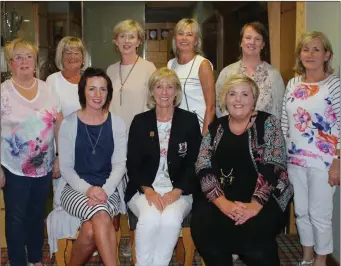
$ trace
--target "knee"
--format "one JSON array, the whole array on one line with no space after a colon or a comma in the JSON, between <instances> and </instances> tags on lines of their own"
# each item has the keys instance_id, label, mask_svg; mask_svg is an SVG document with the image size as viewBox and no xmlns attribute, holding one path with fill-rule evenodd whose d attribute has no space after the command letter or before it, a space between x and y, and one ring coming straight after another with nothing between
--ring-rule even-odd
<instances>
[{"instance_id":1,"label":"knee","mask_svg":"<svg viewBox=\"0 0 341 266\"><path fill-rule=\"evenodd\" d=\"M308 206L299 206L295 205L295 214L297 217L298 218L306 217L310 216L308 209Z\"/></svg>"},{"instance_id":2,"label":"knee","mask_svg":"<svg viewBox=\"0 0 341 266\"><path fill-rule=\"evenodd\" d=\"M142 226L145 228L158 228L161 222L161 215L157 213L147 212L142 212L139 217L138 220L137 226Z\"/></svg>"},{"instance_id":3,"label":"knee","mask_svg":"<svg viewBox=\"0 0 341 266\"><path fill-rule=\"evenodd\" d=\"M170 212L166 213L165 212L162 216L161 214L161 226L165 228L181 228L181 224L183 219L183 217L182 213Z\"/></svg>"},{"instance_id":4,"label":"knee","mask_svg":"<svg viewBox=\"0 0 341 266\"><path fill-rule=\"evenodd\" d=\"M105 225L112 224L112 220L110 216L106 211L102 210L100 211L98 211L91 219L93 223L98 223L102 226Z\"/></svg>"},{"instance_id":5,"label":"knee","mask_svg":"<svg viewBox=\"0 0 341 266\"><path fill-rule=\"evenodd\" d=\"M92 223L89 221L85 221L87 222L84 222L81 228L80 234L82 234L84 241L84 242L88 243L92 243L94 239L94 233Z\"/></svg>"}]
</instances>

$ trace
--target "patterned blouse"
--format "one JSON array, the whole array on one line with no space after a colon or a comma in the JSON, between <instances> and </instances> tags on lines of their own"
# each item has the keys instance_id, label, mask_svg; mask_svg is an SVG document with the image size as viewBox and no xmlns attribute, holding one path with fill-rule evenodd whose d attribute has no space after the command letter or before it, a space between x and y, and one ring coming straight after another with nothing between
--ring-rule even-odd
<instances>
[{"instance_id":1,"label":"patterned blouse","mask_svg":"<svg viewBox=\"0 0 341 266\"><path fill-rule=\"evenodd\" d=\"M323 81L312 83L303 82L301 75L289 80L283 102L282 121L282 129L286 139L288 159L288 163L304 167L314 167L323 170L328 170L336 153L336 149L340 149L340 80L336 75L331 75Z\"/></svg>"},{"instance_id":2,"label":"patterned blouse","mask_svg":"<svg viewBox=\"0 0 341 266\"><path fill-rule=\"evenodd\" d=\"M36 97L31 100L27 100L15 89L11 80L6 80L1 86L1 164L15 175L31 177L35 178L44 176L52 170L53 164L55 158L54 147L54 130L57 114L61 111L61 107L58 95L44 81L38 80L38 91Z\"/></svg>"},{"instance_id":3,"label":"patterned blouse","mask_svg":"<svg viewBox=\"0 0 341 266\"><path fill-rule=\"evenodd\" d=\"M259 111L256 121L252 127L248 130L250 155L252 156L252 160L258 176L256 186L252 198L263 205L267 202L270 196L273 196L283 211L285 211L287 205L293 194L293 188L288 178L286 166L286 161L285 144L281 129L280 122L276 117L267 113ZM218 179L215 160L215 152L224 133L221 123L221 119L226 119L226 116L216 120L210 125L208 133L203 137L197 162L196 163L196 172L200 180L202 190L208 199L208 200L213 201L224 194L223 190Z\"/></svg>"},{"instance_id":4,"label":"patterned blouse","mask_svg":"<svg viewBox=\"0 0 341 266\"><path fill-rule=\"evenodd\" d=\"M264 61L263 63L257 66L251 78L256 82L260 89L260 94L257 103L256 110L263 111L275 115L279 120L281 116L283 95L284 95L285 89L284 83L282 78L279 72L271 65ZM220 89L222 88L226 80L230 78L233 75L237 74L241 74L248 75L245 65L244 66L241 60L237 62L227 66L220 73L218 79L216 83L216 87L217 103ZM217 105L216 111L218 118L225 114L223 114Z\"/></svg>"}]
</instances>

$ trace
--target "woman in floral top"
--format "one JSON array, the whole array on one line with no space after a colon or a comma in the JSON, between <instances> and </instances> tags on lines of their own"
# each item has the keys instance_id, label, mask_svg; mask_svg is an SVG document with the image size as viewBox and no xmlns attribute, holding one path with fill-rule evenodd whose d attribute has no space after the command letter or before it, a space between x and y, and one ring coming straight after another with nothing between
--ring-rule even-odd
<instances>
[{"instance_id":1,"label":"woman in floral top","mask_svg":"<svg viewBox=\"0 0 341 266\"><path fill-rule=\"evenodd\" d=\"M5 46L5 56L12 73L12 78L1 84L1 164L0 173L1 187L3 186L6 220L6 239L8 247L8 255L11 266L27 265L27 259L31 265L42 266L42 251L44 235L44 214L45 204L51 182L51 177L59 177L59 164L55 154L54 143L58 133L59 124L62 119L61 109L58 97L46 83L34 77L37 55L37 49L30 43L21 39L16 39Z\"/></svg>"},{"instance_id":2,"label":"woman in floral top","mask_svg":"<svg viewBox=\"0 0 341 266\"><path fill-rule=\"evenodd\" d=\"M252 78L257 84L260 89L260 94L257 103L256 110L263 111L274 115L279 119L281 114L283 95L285 91L285 87L281 76L277 69L264 61L264 58L268 49L267 47L268 33L264 25L259 22L253 22L244 25L240 33L241 60L240 60L226 67L220 72L216 85L216 94L218 99L219 92L226 80L228 80L232 75L239 74L243 74ZM216 112L218 117L221 117L223 114L222 110L217 106Z\"/></svg>"},{"instance_id":3,"label":"woman in floral top","mask_svg":"<svg viewBox=\"0 0 341 266\"><path fill-rule=\"evenodd\" d=\"M294 187L294 196L296 220L301 243L303 247L303 259L298 265L326 266L327 254L333 253L332 217L334 187L340 184L340 146L339 132L340 120L340 79L332 74L331 63L333 52L330 42L322 32L309 32L303 34L296 47L296 70L299 75L289 81L283 102L282 123L283 132L286 137L288 160L288 169L289 177ZM314 260L314 249L316 256Z\"/></svg>"}]
</instances>

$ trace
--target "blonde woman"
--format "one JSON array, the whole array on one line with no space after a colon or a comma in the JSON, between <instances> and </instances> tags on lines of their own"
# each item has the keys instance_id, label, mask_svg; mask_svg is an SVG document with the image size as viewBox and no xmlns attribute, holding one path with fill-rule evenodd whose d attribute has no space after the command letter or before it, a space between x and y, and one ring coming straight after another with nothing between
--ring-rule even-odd
<instances>
[{"instance_id":1,"label":"blonde woman","mask_svg":"<svg viewBox=\"0 0 341 266\"><path fill-rule=\"evenodd\" d=\"M192 112L196 114L201 127L202 135L206 134L209 125L213 120L215 116L215 93L213 69L212 63L202 56L202 44L200 26L196 20L187 18L179 21L175 28L175 34L172 43L174 53L176 57L168 62L167 66L176 72L180 80L182 88L183 99L179 107L182 109Z\"/></svg>"},{"instance_id":2,"label":"blonde woman","mask_svg":"<svg viewBox=\"0 0 341 266\"><path fill-rule=\"evenodd\" d=\"M203 137L196 165L196 172L201 184L202 196L196 197L193 205L191 231L194 242L200 254L203 258L207 266L225 265L232 266L232 254L242 255L243 262L249 266L280 266L277 247L276 232L284 212L293 192L287 175L285 145L279 121L275 116L261 111L254 111L259 94L259 89L256 83L250 78L244 75L234 75L225 84L219 93L219 104L223 110L227 109L229 114L214 121L210 126L208 134Z\"/></svg>"},{"instance_id":3,"label":"blonde woman","mask_svg":"<svg viewBox=\"0 0 341 266\"><path fill-rule=\"evenodd\" d=\"M151 75L156 69L153 63L143 59L139 54L143 45L145 32L141 25L137 22L132 20L125 20L118 23L113 30L113 43L122 60L108 67L107 72L112 81L114 90L112 104L111 102L110 110L115 114L121 117L125 122L128 129L134 116L146 110L148 87L148 80Z\"/></svg>"},{"instance_id":4,"label":"blonde woman","mask_svg":"<svg viewBox=\"0 0 341 266\"><path fill-rule=\"evenodd\" d=\"M8 250L8 257L11 265L27 265L27 260L31 265L42 266L42 250L44 239L44 214L45 204L48 194L51 178L60 177L58 154L54 147L54 143L58 136L59 126L63 118L58 95L44 82L34 77L38 49L30 42L20 39L16 39L5 45L5 56L9 67L12 73L12 78L1 84L1 177L4 195L6 221L5 231Z\"/></svg>"},{"instance_id":5,"label":"blonde woman","mask_svg":"<svg viewBox=\"0 0 341 266\"><path fill-rule=\"evenodd\" d=\"M134 116L131 126L128 141L127 166L129 181L125 197L128 206L138 219L136 230L136 248L137 266L149 266L153 265L164 266L169 265L180 231L182 222L191 209L193 200L192 194L195 188L195 179L194 164L197 157L201 138L199 123L195 115L177 107L181 101L182 95L180 82L175 72L167 68L162 68L153 73L149 81L148 105L152 110Z\"/></svg>"},{"instance_id":6,"label":"blonde woman","mask_svg":"<svg viewBox=\"0 0 341 266\"><path fill-rule=\"evenodd\" d=\"M57 93L59 95L61 103L63 116L65 117L81 108L80 105L78 95L78 85L83 70L85 70L88 66L88 54L84 43L78 37L66 36L58 43L55 60L56 65L60 71L49 76L46 81Z\"/></svg>"},{"instance_id":7,"label":"blonde woman","mask_svg":"<svg viewBox=\"0 0 341 266\"><path fill-rule=\"evenodd\" d=\"M332 216L333 208L333 196L335 189L340 183L340 79L334 75L331 65L333 50L328 38L321 32L305 32L298 42L296 48L296 71L299 75L288 82L287 89L283 101L282 128L286 138L288 159L288 167L289 177L294 187L295 194L294 198L297 228L300 236L300 241L303 248L303 258L299 265L325 266L327 255L333 252ZM314 259L314 250L317 255Z\"/></svg>"}]
</instances>

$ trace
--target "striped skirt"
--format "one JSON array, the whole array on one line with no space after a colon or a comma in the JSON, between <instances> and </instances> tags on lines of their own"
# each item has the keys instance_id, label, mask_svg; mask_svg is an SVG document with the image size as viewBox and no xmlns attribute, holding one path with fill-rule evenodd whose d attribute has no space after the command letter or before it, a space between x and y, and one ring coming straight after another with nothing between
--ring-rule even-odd
<instances>
[{"instance_id":1,"label":"striped skirt","mask_svg":"<svg viewBox=\"0 0 341 266\"><path fill-rule=\"evenodd\" d=\"M120 199L119 194L117 190L110 196L105 204L100 204L93 206L87 206L88 199L85 195L80 192L75 190L67 183L61 193L61 204L64 209L71 215L79 218L82 223L91 219L97 212L102 211L106 211L109 215L112 218L119 213L119 209Z\"/></svg>"}]
</instances>

